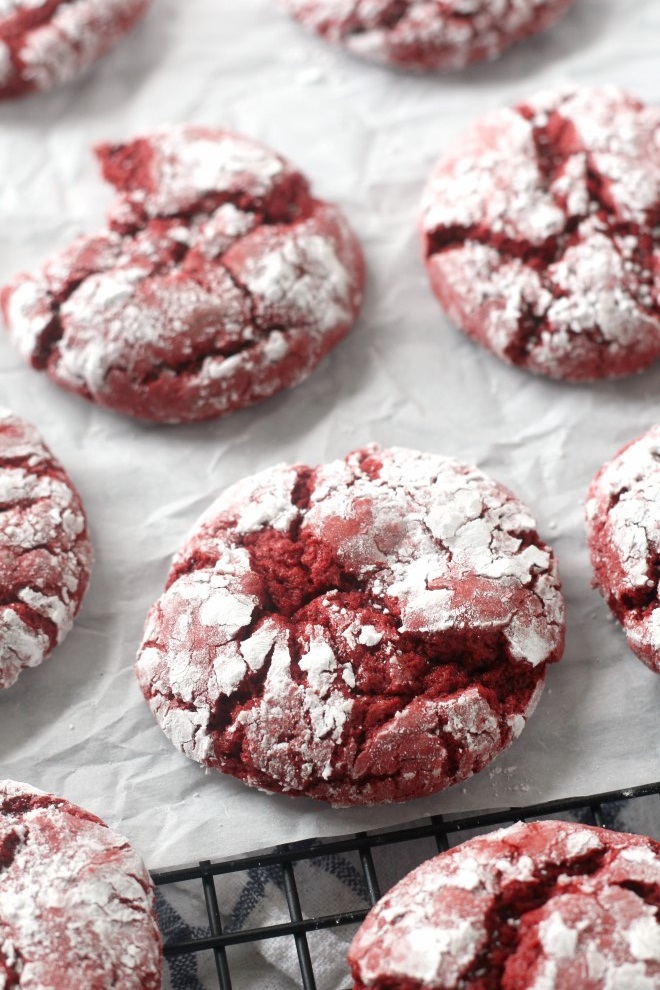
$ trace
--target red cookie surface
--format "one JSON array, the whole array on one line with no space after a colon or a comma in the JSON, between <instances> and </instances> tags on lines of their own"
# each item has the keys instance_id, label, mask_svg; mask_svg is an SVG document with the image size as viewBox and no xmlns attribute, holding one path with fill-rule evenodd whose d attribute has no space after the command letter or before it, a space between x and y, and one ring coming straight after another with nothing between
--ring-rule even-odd
<instances>
[{"instance_id":1,"label":"red cookie surface","mask_svg":"<svg viewBox=\"0 0 660 990\"><path fill-rule=\"evenodd\" d=\"M79 609L88 584L92 558L84 511L78 494L60 464L55 460L35 429L8 411L0 408L0 610L0 689L11 687L23 668L37 666L66 635Z\"/></svg>"},{"instance_id":2,"label":"red cookie surface","mask_svg":"<svg viewBox=\"0 0 660 990\"><path fill-rule=\"evenodd\" d=\"M154 895L151 880L141 859L123 838L108 828L102 821L80 808L28 786L5 780L0 782L0 988L10 990L161 990L161 943L154 911Z\"/></svg>"},{"instance_id":3,"label":"red cookie surface","mask_svg":"<svg viewBox=\"0 0 660 990\"><path fill-rule=\"evenodd\" d=\"M423 864L392 889L372 910L353 942L349 955L356 990L656 990L660 985L660 845L650 839L556 820L515 825L471 840Z\"/></svg>"},{"instance_id":4,"label":"red cookie surface","mask_svg":"<svg viewBox=\"0 0 660 990\"><path fill-rule=\"evenodd\" d=\"M146 12L152 0L0 0L0 99L13 98L30 92L47 90L76 77L100 58L129 31Z\"/></svg>"},{"instance_id":5,"label":"red cookie surface","mask_svg":"<svg viewBox=\"0 0 660 990\"><path fill-rule=\"evenodd\" d=\"M540 695L547 665L561 658L564 636L564 608L554 554L540 541L528 510L511 493L475 469L446 458L403 449L382 450L375 445L318 468L278 466L230 487L202 518L172 565L166 591L149 613L136 670L143 693L167 737L187 756L265 790L311 796L339 805L390 803L431 794L479 771L520 734Z\"/></svg>"},{"instance_id":6,"label":"red cookie surface","mask_svg":"<svg viewBox=\"0 0 660 990\"><path fill-rule=\"evenodd\" d=\"M621 376L644 369L660 355L660 109L648 107L614 87L547 91L516 107L492 112L472 125L438 165L425 192L422 207L423 250L432 287L452 322L503 360L549 377L574 381Z\"/></svg>"},{"instance_id":7,"label":"red cookie surface","mask_svg":"<svg viewBox=\"0 0 660 990\"><path fill-rule=\"evenodd\" d=\"M586 510L587 537L596 584L615 616L623 625L630 648L652 670L660 674L660 611L658 562L660 558L660 426L656 426L621 450L612 461L602 468L593 481L587 497Z\"/></svg>"},{"instance_id":8,"label":"red cookie surface","mask_svg":"<svg viewBox=\"0 0 660 990\"><path fill-rule=\"evenodd\" d=\"M106 228L94 236L83 237L47 264L40 274L19 276L0 294L6 322L13 340L29 363L66 389L122 413L167 423L208 419L257 402L303 380L352 327L360 309L365 275L360 247L339 210L312 197L306 179L278 154L245 137L212 128L190 126L163 131L124 145L100 147L97 152L106 178L119 191Z\"/></svg>"},{"instance_id":9,"label":"red cookie surface","mask_svg":"<svg viewBox=\"0 0 660 990\"><path fill-rule=\"evenodd\" d=\"M574 0L443 0L279 0L280 4L299 22L328 40L343 46L355 55L400 68L427 71L456 70L478 61L496 58L511 45L550 27Z\"/></svg>"}]
</instances>

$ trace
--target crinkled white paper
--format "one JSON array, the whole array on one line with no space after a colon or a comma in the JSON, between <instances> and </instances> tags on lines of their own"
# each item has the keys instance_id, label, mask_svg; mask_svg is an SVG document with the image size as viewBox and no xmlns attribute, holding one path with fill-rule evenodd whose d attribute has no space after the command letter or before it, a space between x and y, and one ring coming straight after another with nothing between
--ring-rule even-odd
<instances>
[{"instance_id":1,"label":"crinkled white paper","mask_svg":"<svg viewBox=\"0 0 660 990\"><path fill-rule=\"evenodd\" d=\"M302 33L270 0L156 0L142 26L84 81L55 93L0 107L0 278L39 264L79 232L95 230L112 195L99 179L88 147L97 141L137 135L167 122L199 121L239 129L274 146L310 174L319 196L341 203L363 242L371 275L366 307L358 328L304 385L255 409L200 426L163 428L126 420L64 393L24 365L3 334L0 338L0 401L35 423L80 488L88 513L97 556L91 588L75 628L65 643L40 669L24 672L16 686L0 695L0 766L3 774L60 794L95 812L130 837L153 867L236 854L275 843L394 824L432 813L507 806L646 783L660 779L660 679L635 660L591 582L582 519L582 502L594 472L624 444L660 419L660 368L618 383L572 386L545 381L505 366L449 326L430 292L419 256L415 219L420 192L433 162L469 118L551 84L612 82L626 86L650 102L660 102L659 0L580 0L554 31L519 47L497 62L447 77L412 77L363 64ZM538 517L541 533L558 552L569 607L566 659L551 671L540 706L517 743L479 776L435 798L379 809L333 810L313 801L263 795L217 773L208 774L176 752L160 732L138 690L132 667L146 611L162 589L172 555L197 517L225 485L281 460L319 463L372 440L446 453L477 464L524 498Z\"/></svg>"}]
</instances>

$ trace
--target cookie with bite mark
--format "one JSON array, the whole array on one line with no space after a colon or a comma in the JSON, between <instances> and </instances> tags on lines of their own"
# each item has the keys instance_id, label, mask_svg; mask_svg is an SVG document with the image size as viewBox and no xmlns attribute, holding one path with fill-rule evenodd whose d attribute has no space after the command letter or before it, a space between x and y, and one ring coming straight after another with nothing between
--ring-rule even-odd
<instances>
[{"instance_id":1,"label":"cookie with bite mark","mask_svg":"<svg viewBox=\"0 0 660 990\"><path fill-rule=\"evenodd\" d=\"M96 151L105 177L118 191L105 228L99 234L84 236L48 262L41 272L16 276L0 293L8 333L25 359L59 386L119 413L158 422L179 423L211 419L259 402L304 380L353 327L361 307L366 272L360 246L339 208L314 198L306 178L281 156L250 138L214 128L192 125L168 129L124 144L100 146Z\"/></svg>"}]
</instances>

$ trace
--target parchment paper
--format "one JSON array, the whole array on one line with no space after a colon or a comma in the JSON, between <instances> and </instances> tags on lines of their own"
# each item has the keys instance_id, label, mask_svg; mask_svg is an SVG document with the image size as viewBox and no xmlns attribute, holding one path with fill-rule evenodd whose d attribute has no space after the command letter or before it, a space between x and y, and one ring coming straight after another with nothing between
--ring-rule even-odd
<instances>
[{"instance_id":1,"label":"parchment paper","mask_svg":"<svg viewBox=\"0 0 660 990\"><path fill-rule=\"evenodd\" d=\"M196 121L226 125L260 138L290 157L309 174L319 195L342 204L364 244L371 276L366 307L358 328L303 386L258 407L203 426L162 428L124 419L67 395L26 366L0 334L0 401L37 424L82 491L97 553L91 588L76 626L64 645L38 670L24 672L16 686L0 695L0 767L3 774L63 795L101 816L135 842L152 868L235 854L283 841L389 825L434 813L506 806L647 783L660 778L660 680L633 658L600 597L593 591L582 523L582 501L593 473L625 443L659 420L660 367L619 383L573 386L549 382L505 366L450 327L432 296L420 261L415 226L418 199L430 166L470 117L544 87L565 82L624 84L650 102L660 102L660 3L656 0L580 0L557 28L488 65L448 77L413 78L360 63L304 34L268 0L157 0L142 26L86 80L57 92L0 108L0 278L38 264L79 232L95 230L112 195L100 182L88 149L97 140L126 138L167 122ZM279 461L319 463L372 440L442 452L477 464L525 498L559 556L569 608L566 659L550 673L540 707L517 743L481 775L435 798L392 807L336 811L309 800L266 796L220 774L208 774L176 752L161 733L141 697L131 669L146 611L162 589L171 556L199 514L225 485Z\"/></svg>"}]
</instances>

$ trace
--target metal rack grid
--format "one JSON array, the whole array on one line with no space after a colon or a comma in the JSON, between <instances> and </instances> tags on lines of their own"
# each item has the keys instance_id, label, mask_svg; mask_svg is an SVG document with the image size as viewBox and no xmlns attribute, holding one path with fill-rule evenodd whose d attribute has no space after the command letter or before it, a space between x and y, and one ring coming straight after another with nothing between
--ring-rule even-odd
<instances>
[{"instance_id":1,"label":"metal rack grid","mask_svg":"<svg viewBox=\"0 0 660 990\"><path fill-rule=\"evenodd\" d=\"M361 923L368 912L368 908L304 917L294 865L333 855L358 854L371 906L383 893L373 855L375 849L431 838L440 853L477 833L523 820L570 814L587 824L608 827L607 808L660 794L660 782L650 785L595 795L465 816L435 816L410 825L331 839L317 839L285 845L235 859L214 862L204 861L193 867L153 872L153 880L158 889L181 883L197 882L207 912L210 934L183 940L167 940L164 949L166 959L207 952L214 953L218 989L233 990L232 971L227 953L228 947L285 938L294 940L300 969L300 986L305 990L317 990L314 955L308 940L309 933ZM223 931L216 878L264 868L279 869L290 921L236 931ZM347 967L346 986L351 982Z\"/></svg>"}]
</instances>

